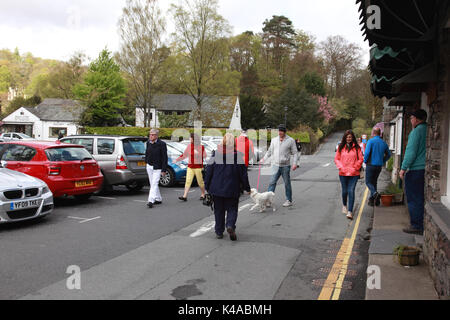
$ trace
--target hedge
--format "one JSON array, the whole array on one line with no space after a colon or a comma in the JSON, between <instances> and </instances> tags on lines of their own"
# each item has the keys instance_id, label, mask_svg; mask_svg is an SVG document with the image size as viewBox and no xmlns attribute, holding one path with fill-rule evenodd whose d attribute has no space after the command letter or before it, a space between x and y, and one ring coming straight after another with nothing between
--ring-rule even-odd
<instances>
[{"instance_id":1,"label":"hedge","mask_svg":"<svg viewBox=\"0 0 450 320\"><path fill-rule=\"evenodd\" d=\"M140 136L147 137L149 133L150 129L149 128L133 127L84 127L84 134L108 135L131 136ZM290 132L289 130L288 135L295 139L300 139L300 142L305 143L311 143L311 139L308 132ZM168 140L172 138L172 135L175 130L179 130L181 129L167 128L160 128L160 138ZM227 129L203 129L201 133L205 134L205 132L210 130L215 131L222 136L226 135ZM255 140L259 140L259 130L255 135L255 131L249 131L249 138ZM195 129L191 128L185 128L189 133L193 133ZM269 129L267 140L271 140L271 132ZM240 135L240 131L235 131L232 133L236 136Z\"/></svg>"}]
</instances>

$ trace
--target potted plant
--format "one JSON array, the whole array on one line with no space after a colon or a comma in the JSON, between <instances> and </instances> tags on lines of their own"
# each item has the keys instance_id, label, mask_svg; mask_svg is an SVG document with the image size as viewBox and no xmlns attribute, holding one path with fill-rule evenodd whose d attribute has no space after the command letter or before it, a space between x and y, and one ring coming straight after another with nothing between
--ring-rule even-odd
<instances>
[{"instance_id":1,"label":"potted plant","mask_svg":"<svg viewBox=\"0 0 450 320\"><path fill-rule=\"evenodd\" d=\"M396 185L397 184L390 183L384 191L380 194L381 196L381 201L384 207L385 206L391 206L394 201L394 197L397 200L394 202L400 202L401 200L402 199L398 200L397 198L399 195L400 199L403 194L403 190Z\"/></svg>"},{"instance_id":2,"label":"potted plant","mask_svg":"<svg viewBox=\"0 0 450 320\"><path fill-rule=\"evenodd\" d=\"M395 257L397 257L399 263L403 266L415 266L419 264L420 254L420 249L416 247L407 246L403 245L399 245L395 247L393 252Z\"/></svg>"}]
</instances>

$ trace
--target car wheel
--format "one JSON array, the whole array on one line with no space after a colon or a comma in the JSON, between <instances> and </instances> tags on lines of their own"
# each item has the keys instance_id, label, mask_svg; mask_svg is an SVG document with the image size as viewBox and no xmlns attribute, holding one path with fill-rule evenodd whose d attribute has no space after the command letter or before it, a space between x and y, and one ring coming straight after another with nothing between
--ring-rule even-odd
<instances>
[{"instance_id":1,"label":"car wheel","mask_svg":"<svg viewBox=\"0 0 450 320\"><path fill-rule=\"evenodd\" d=\"M175 183L175 174L173 170L174 169L168 168L165 176L161 176L160 181L160 185L163 187L170 187L174 185Z\"/></svg>"},{"instance_id":2,"label":"car wheel","mask_svg":"<svg viewBox=\"0 0 450 320\"><path fill-rule=\"evenodd\" d=\"M76 195L74 196L76 200L82 201L86 201L93 195L91 194L85 194L81 195Z\"/></svg>"},{"instance_id":3,"label":"car wheel","mask_svg":"<svg viewBox=\"0 0 450 320\"><path fill-rule=\"evenodd\" d=\"M133 183L129 184L126 185L126 188L130 191L136 192L142 190L143 186L143 184L139 182L135 181Z\"/></svg>"}]
</instances>

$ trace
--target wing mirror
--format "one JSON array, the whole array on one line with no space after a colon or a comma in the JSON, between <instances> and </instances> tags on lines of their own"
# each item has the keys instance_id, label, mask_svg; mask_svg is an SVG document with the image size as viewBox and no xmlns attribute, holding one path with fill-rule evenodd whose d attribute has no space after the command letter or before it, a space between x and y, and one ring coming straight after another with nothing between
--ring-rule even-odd
<instances>
[{"instance_id":1,"label":"wing mirror","mask_svg":"<svg viewBox=\"0 0 450 320\"><path fill-rule=\"evenodd\" d=\"M1 160L0 163L0 168L7 168L7 161Z\"/></svg>"}]
</instances>

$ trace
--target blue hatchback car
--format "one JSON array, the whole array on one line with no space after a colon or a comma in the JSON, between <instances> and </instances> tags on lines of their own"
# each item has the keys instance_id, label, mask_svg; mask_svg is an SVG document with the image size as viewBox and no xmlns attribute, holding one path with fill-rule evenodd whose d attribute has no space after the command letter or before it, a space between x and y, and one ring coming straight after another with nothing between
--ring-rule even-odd
<instances>
[{"instance_id":1,"label":"blue hatchback car","mask_svg":"<svg viewBox=\"0 0 450 320\"><path fill-rule=\"evenodd\" d=\"M188 165L186 161L176 163L174 162L178 157L182 155L182 152L174 148L170 145L167 145L168 159L168 165L167 173L164 177L162 176L160 180L160 185L163 187L169 187L173 186L177 183L181 183L185 182L187 171Z\"/></svg>"}]
</instances>

